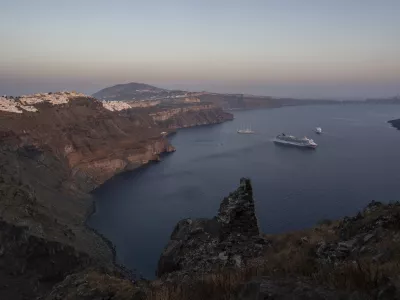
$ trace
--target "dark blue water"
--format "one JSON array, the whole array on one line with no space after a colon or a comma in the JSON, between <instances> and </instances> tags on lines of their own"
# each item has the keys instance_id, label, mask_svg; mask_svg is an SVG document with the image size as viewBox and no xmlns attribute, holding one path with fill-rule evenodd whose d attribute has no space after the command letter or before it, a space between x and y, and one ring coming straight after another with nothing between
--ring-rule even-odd
<instances>
[{"instance_id":1,"label":"dark blue water","mask_svg":"<svg viewBox=\"0 0 400 300\"><path fill-rule=\"evenodd\" d=\"M98 210L91 218L90 224L113 242L116 246L119 262L149 278L153 277L159 256L167 242L175 224L184 217L210 217L215 215L223 197L238 186L240 177L246 176L252 178L258 218L264 233L276 233L313 226L318 221L325 218L336 218L355 213L372 200L390 201L400 199L400 133L385 122L391 119L400 117L400 105L338 105L334 106L319 106L291 107L267 110L235 112L235 121L217 125L181 130L170 139L178 151L165 157L162 162L119 176L108 182L95 192ZM277 146L269 140L281 132L302 136L306 135L315 139L319 146L315 151ZM257 134L251 135L240 135L235 132L244 124L250 124ZM320 125L325 134L317 136L312 130Z\"/></svg>"}]
</instances>

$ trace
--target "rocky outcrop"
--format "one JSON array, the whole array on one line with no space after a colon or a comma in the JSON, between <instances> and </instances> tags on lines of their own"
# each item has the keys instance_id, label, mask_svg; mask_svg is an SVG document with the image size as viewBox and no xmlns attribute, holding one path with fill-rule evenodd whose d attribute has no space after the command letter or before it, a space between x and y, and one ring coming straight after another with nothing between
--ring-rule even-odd
<instances>
[{"instance_id":1,"label":"rocky outcrop","mask_svg":"<svg viewBox=\"0 0 400 300\"><path fill-rule=\"evenodd\" d=\"M153 120L160 126L169 128L173 129L197 126L202 125L215 124L234 119L233 118L233 115L229 113L225 112L219 107L212 104L206 104L202 104L186 105L182 107L176 106L159 110L150 114Z\"/></svg>"},{"instance_id":2,"label":"rocky outcrop","mask_svg":"<svg viewBox=\"0 0 400 300\"><path fill-rule=\"evenodd\" d=\"M346 261L353 261L364 256L368 256L372 259L380 263L385 263L392 259L395 249L386 248L380 244L386 245L391 242L397 243L400 242L400 203L393 203L385 205L380 202L372 201L362 212L353 217L344 217L335 228L335 232L340 237L336 241L326 242L321 242L316 251L317 257L324 263L340 263Z\"/></svg>"},{"instance_id":3,"label":"rocky outcrop","mask_svg":"<svg viewBox=\"0 0 400 300\"><path fill-rule=\"evenodd\" d=\"M255 213L253 194L252 187L249 179L241 179L240 186L236 191L232 193L222 201L217 218L218 221L221 225L221 231L220 235L222 240L228 239L231 235L242 235L248 237L258 237L260 234L258 223Z\"/></svg>"},{"instance_id":4,"label":"rocky outcrop","mask_svg":"<svg viewBox=\"0 0 400 300\"><path fill-rule=\"evenodd\" d=\"M388 121L389 125L390 124L395 128L399 130L400 130L400 119L396 119Z\"/></svg>"},{"instance_id":5,"label":"rocky outcrop","mask_svg":"<svg viewBox=\"0 0 400 300\"><path fill-rule=\"evenodd\" d=\"M210 272L217 269L229 267L238 268L243 267L249 259L259 256L269 242L260 235L254 208L254 202L250 180L245 178L241 179L239 188L222 201L218 215L212 219L184 219L177 224L171 236L171 239L161 256L159 261L157 273L159 277L169 273L178 271L182 274L185 273L202 272L200 273Z\"/></svg>"}]
</instances>

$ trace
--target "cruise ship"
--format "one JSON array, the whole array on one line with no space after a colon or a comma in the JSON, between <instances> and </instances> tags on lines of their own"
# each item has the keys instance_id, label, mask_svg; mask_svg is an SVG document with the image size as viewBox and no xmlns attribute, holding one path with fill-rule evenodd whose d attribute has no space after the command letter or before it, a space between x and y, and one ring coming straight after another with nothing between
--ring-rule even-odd
<instances>
[{"instance_id":1,"label":"cruise ship","mask_svg":"<svg viewBox=\"0 0 400 300\"><path fill-rule=\"evenodd\" d=\"M300 147L316 149L317 145L312 139L308 139L307 137L301 138L297 138L293 136L282 133L283 134L278 135L274 140L275 143L279 144L295 146Z\"/></svg>"}]
</instances>

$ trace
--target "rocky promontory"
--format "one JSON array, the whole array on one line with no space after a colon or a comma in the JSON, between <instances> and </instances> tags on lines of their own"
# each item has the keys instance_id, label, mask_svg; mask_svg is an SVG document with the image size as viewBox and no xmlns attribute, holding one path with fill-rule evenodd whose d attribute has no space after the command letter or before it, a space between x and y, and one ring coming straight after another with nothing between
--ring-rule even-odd
<instances>
[{"instance_id":1,"label":"rocky promontory","mask_svg":"<svg viewBox=\"0 0 400 300\"><path fill-rule=\"evenodd\" d=\"M388 121L389 125L390 124L395 128L399 130L400 130L400 119L396 119Z\"/></svg>"},{"instance_id":2,"label":"rocky promontory","mask_svg":"<svg viewBox=\"0 0 400 300\"><path fill-rule=\"evenodd\" d=\"M171 236L171 239L160 258L158 266L157 275L160 276L173 272L188 273L193 274L197 271L203 273L226 267L239 268L244 267L247 260L260 256L268 241L261 236L255 213L251 184L249 179L242 178L238 189L223 200L217 216L212 219L184 219L177 224Z\"/></svg>"}]
</instances>

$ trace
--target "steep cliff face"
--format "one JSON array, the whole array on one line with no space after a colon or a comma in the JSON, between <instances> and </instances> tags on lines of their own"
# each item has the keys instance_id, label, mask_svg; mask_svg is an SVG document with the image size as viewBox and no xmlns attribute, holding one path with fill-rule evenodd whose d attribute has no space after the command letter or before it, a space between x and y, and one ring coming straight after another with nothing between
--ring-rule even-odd
<instances>
[{"instance_id":1,"label":"steep cliff face","mask_svg":"<svg viewBox=\"0 0 400 300\"><path fill-rule=\"evenodd\" d=\"M156 112L150 113L150 115L157 124L161 126L174 129L179 128L190 127L202 125L213 124L221 123L233 119L233 115L229 113L225 112L219 107L213 104L207 103L203 104L196 104L186 105L182 107L177 107L175 106L161 109Z\"/></svg>"},{"instance_id":2,"label":"steep cliff face","mask_svg":"<svg viewBox=\"0 0 400 300\"><path fill-rule=\"evenodd\" d=\"M275 108L287 106L315 105L332 104L337 104L337 101L325 100L306 100L286 98L276 98L268 96L259 96L239 94L229 94L207 93L203 93L198 96L203 102L210 102L223 108L227 110L244 109L258 109Z\"/></svg>"},{"instance_id":3,"label":"steep cliff face","mask_svg":"<svg viewBox=\"0 0 400 300\"><path fill-rule=\"evenodd\" d=\"M0 264L4 267L0 272L0 279L3 285L0 289L0 299L32 299L43 294L54 284L73 272L78 272L89 266L99 266L113 269L113 253L107 242L85 226L85 221L92 204L88 192L121 171L133 169L154 160L159 160L161 153L174 151L165 136L173 131L155 122L150 113L159 109L149 108L108 109L106 104L93 98L75 93L64 92L32 95L19 98L1 98L0 109L0 224L2 231L0 238ZM175 117L189 112L174 112ZM200 109L191 113L202 113ZM23 285L23 293L18 287Z\"/></svg>"},{"instance_id":4,"label":"steep cliff face","mask_svg":"<svg viewBox=\"0 0 400 300\"><path fill-rule=\"evenodd\" d=\"M30 233L28 228L12 225L6 222L0 221L0 242L1 246L0 265L0 280L2 284L1 294L1 299L33 299L36 295L46 291L48 287L64 279L65 276L74 271L78 271L87 266L94 263L87 253L77 251L74 247L39 237Z\"/></svg>"},{"instance_id":5,"label":"steep cliff face","mask_svg":"<svg viewBox=\"0 0 400 300\"><path fill-rule=\"evenodd\" d=\"M39 96L31 97L35 110L21 112L0 110L0 219L3 231L1 247L4 253L14 253L19 246L18 259L14 264L8 256L3 256L4 264L8 264L2 279L7 288L0 290L0 294L13 295L10 299L22 299L22 295L16 287L16 282L27 287L25 294L32 298L40 293L42 289L71 272L82 269L87 265L87 261L75 260L76 256L86 256L104 266L111 266L113 259L111 250L106 242L83 225L92 202L86 193L119 172L140 166L151 160L158 160L161 153L175 150L161 134L161 130L148 115L132 111L128 113L116 113L105 109L101 102L89 97L75 97L73 101L66 100L61 103L50 103L50 101L38 101ZM54 279L43 284L41 275L34 275L35 267L47 269L46 277ZM36 256L41 257L43 266L31 265L31 260ZM22 242L12 244L18 231ZM30 273L25 273L25 269L32 269Z\"/></svg>"},{"instance_id":6,"label":"steep cliff face","mask_svg":"<svg viewBox=\"0 0 400 300\"><path fill-rule=\"evenodd\" d=\"M86 181L89 190L94 186L100 184L118 172L135 167L157 158L160 153L174 150L160 133L164 129L157 127L148 115L132 112L128 114L115 113L104 109L101 103L90 97L86 98L82 97L70 103L55 107L50 105L44 104L37 106L40 112L19 114L5 113L0 114L0 133L3 137L3 142L17 148L28 146L40 149L47 148L60 160L66 163L70 173L71 181L77 175L80 179L87 177Z\"/></svg>"}]
</instances>

